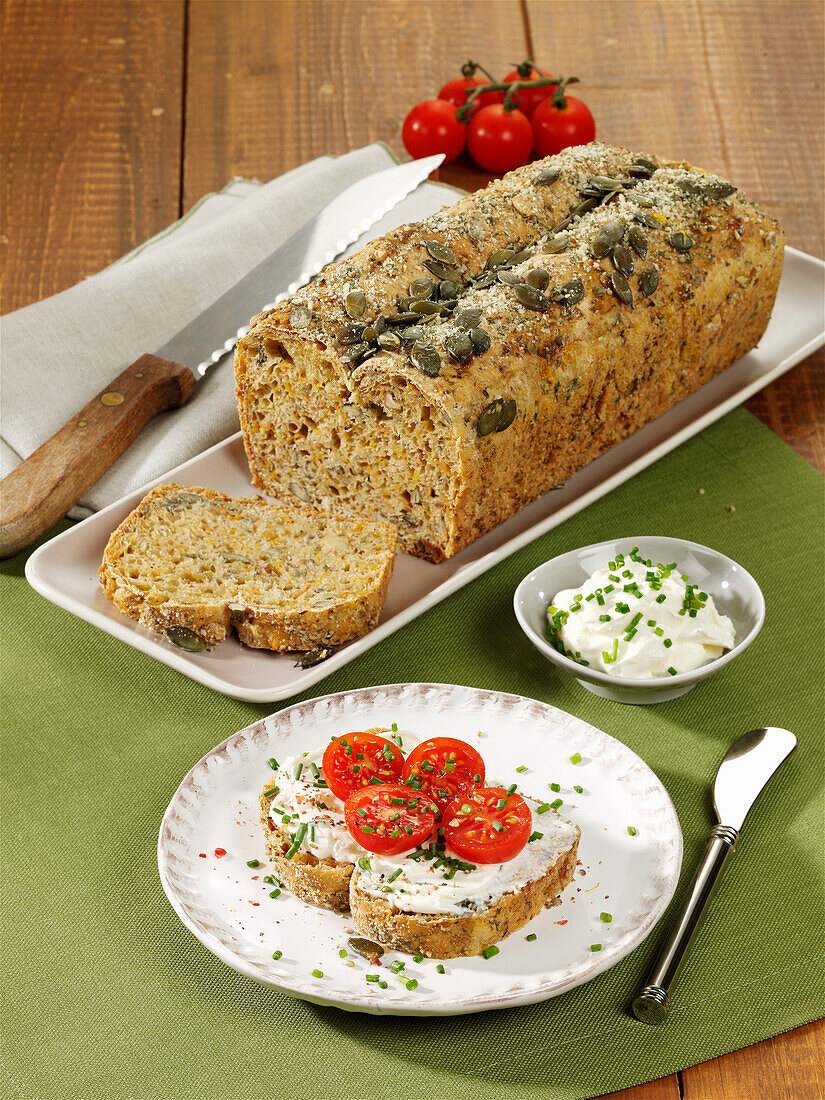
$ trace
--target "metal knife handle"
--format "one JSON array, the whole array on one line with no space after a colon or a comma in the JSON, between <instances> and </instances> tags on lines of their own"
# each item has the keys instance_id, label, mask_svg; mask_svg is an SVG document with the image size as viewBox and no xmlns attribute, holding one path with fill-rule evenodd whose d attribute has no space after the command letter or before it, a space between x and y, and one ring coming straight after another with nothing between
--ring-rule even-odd
<instances>
[{"instance_id":1,"label":"metal knife handle","mask_svg":"<svg viewBox=\"0 0 825 1100\"><path fill-rule=\"evenodd\" d=\"M638 1020L650 1024L662 1024L667 1017L670 1007L670 989L674 984L693 939L700 925L706 908L715 891L719 878L728 858L734 850L739 834L735 828L718 824L712 830L705 855L698 869L688 896L645 986L634 999L631 1009Z\"/></svg>"},{"instance_id":2,"label":"metal knife handle","mask_svg":"<svg viewBox=\"0 0 825 1100\"><path fill-rule=\"evenodd\" d=\"M182 364L147 354L139 358L29 457L19 464L0 484L0 557L5 558L27 547L44 533L67 512L129 446L148 422L159 412L180 406L189 398L196 381L190 369Z\"/></svg>"}]
</instances>

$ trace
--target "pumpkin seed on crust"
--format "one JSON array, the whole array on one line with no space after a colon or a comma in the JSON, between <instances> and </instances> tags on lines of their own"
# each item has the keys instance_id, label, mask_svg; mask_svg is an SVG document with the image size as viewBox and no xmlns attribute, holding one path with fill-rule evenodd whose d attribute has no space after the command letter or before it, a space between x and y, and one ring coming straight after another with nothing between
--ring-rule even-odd
<instances>
[{"instance_id":1,"label":"pumpkin seed on crust","mask_svg":"<svg viewBox=\"0 0 825 1100\"><path fill-rule=\"evenodd\" d=\"M633 309L633 295L629 284L626 278L620 271L615 271L610 278L610 284L616 296L625 304Z\"/></svg>"},{"instance_id":2,"label":"pumpkin seed on crust","mask_svg":"<svg viewBox=\"0 0 825 1100\"><path fill-rule=\"evenodd\" d=\"M179 625L173 625L166 628L164 632L168 639L176 646L188 652L200 652L207 648L207 641L193 630Z\"/></svg>"},{"instance_id":3,"label":"pumpkin seed on crust","mask_svg":"<svg viewBox=\"0 0 825 1100\"><path fill-rule=\"evenodd\" d=\"M437 376L440 372L442 364L440 356L436 348L431 345L417 341L413 346L411 353L411 362L423 373L431 377Z\"/></svg>"},{"instance_id":4,"label":"pumpkin seed on crust","mask_svg":"<svg viewBox=\"0 0 825 1100\"><path fill-rule=\"evenodd\" d=\"M498 422L495 428L496 433L506 430L513 422L517 413L517 405L514 399L510 399L503 404Z\"/></svg>"},{"instance_id":5,"label":"pumpkin seed on crust","mask_svg":"<svg viewBox=\"0 0 825 1100\"><path fill-rule=\"evenodd\" d=\"M477 422L477 432L479 436L485 436L491 434L496 428L500 420L504 404L500 398L489 403L482 411Z\"/></svg>"},{"instance_id":6,"label":"pumpkin seed on crust","mask_svg":"<svg viewBox=\"0 0 825 1100\"><path fill-rule=\"evenodd\" d=\"M425 247L432 258L441 263L453 266L458 262L452 249L446 242L435 240L429 240L424 242Z\"/></svg>"}]
</instances>

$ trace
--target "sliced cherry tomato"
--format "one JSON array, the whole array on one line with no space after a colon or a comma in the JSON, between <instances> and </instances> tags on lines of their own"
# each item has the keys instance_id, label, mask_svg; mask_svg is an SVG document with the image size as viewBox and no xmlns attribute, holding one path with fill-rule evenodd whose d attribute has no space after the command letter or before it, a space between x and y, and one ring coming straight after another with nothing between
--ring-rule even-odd
<instances>
[{"instance_id":1,"label":"sliced cherry tomato","mask_svg":"<svg viewBox=\"0 0 825 1100\"><path fill-rule=\"evenodd\" d=\"M458 107L464 106L467 99L467 92L476 87L489 83L486 79L475 77L460 77L449 81L444 85L438 94L438 99L444 100ZM474 111L480 107L503 101L505 92L485 92L476 97L474 101Z\"/></svg>"},{"instance_id":2,"label":"sliced cherry tomato","mask_svg":"<svg viewBox=\"0 0 825 1100\"><path fill-rule=\"evenodd\" d=\"M324 777L333 794L345 801L352 792L374 783L396 782L400 778L405 758L398 746L385 738L368 732L353 732L335 739L326 748L322 762Z\"/></svg>"},{"instance_id":3,"label":"sliced cherry tomato","mask_svg":"<svg viewBox=\"0 0 825 1100\"><path fill-rule=\"evenodd\" d=\"M519 97L518 109L529 118L537 106L545 99L552 95L556 85L549 84L536 88L522 88L517 90L515 94ZM522 77L517 69L510 72L503 78L503 82L508 84L515 81L534 80L549 76L546 72L531 67L528 75Z\"/></svg>"},{"instance_id":4,"label":"sliced cherry tomato","mask_svg":"<svg viewBox=\"0 0 825 1100\"><path fill-rule=\"evenodd\" d=\"M350 794L345 803L345 820L351 835L364 848L379 855L393 855L416 848L432 833L435 823L435 804L405 786L394 784L382 784L363 788Z\"/></svg>"},{"instance_id":5,"label":"sliced cherry tomato","mask_svg":"<svg viewBox=\"0 0 825 1100\"><path fill-rule=\"evenodd\" d=\"M531 120L536 152L541 156L553 155L568 147L586 144L594 140L596 132L595 121L590 111L583 102L565 93L566 105L563 109L556 108L548 98L538 105L533 113Z\"/></svg>"},{"instance_id":6,"label":"sliced cherry tomato","mask_svg":"<svg viewBox=\"0 0 825 1100\"><path fill-rule=\"evenodd\" d=\"M498 787L477 787L466 790L444 808L442 823L446 847L461 858L479 864L502 863L512 859L525 847L532 828L532 814L525 800L517 793L508 794L506 789Z\"/></svg>"},{"instance_id":7,"label":"sliced cherry tomato","mask_svg":"<svg viewBox=\"0 0 825 1100\"><path fill-rule=\"evenodd\" d=\"M470 155L479 166L491 172L505 172L526 163L533 146L533 133L529 120L520 110L505 111L502 104L494 104L474 112L468 125L467 145Z\"/></svg>"},{"instance_id":8,"label":"sliced cherry tomato","mask_svg":"<svg viewBox=\"0 0 825 1100\"><path fill-rule=\"evenodd\" d=\"M483 785L485 777L485 766L481 755L470 745L462 740L444 737L436 737L423 742L411 751L405 762L402 774L402 781L417 790L437 804L439 816L446 805L463 790L473 785Z\"/></svg>"},{"instance_id":9,"label":"sliced cherry tomato","mask_svg":"<svg viewBox=\"0 0 825 1100\"><path fill-rule=\"evenodd\" d=\"M453 160L462 152L465 143L466 125L455 120L456 108L450 103L442 99L434 99L417 104L407 115L402 128L402 139L405 147L412 157L417 159L441 153L445 155L445 163Z\"/></svg>"}]
</instances>

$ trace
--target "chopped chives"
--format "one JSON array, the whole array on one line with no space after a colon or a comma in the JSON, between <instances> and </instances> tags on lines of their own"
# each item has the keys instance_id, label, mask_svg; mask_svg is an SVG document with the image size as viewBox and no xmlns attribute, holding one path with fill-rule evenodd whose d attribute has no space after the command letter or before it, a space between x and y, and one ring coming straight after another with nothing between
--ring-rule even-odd
<instances>
[{"instance_id":1,"label":"chopped chives","mask_svg":"<svg viewBox=\"0 0 825 1100\"><path fill-rule=\"evenodd\" d=\"M513 782L507 789L507 796L511 795L515 792L517 788L517 784Z\"/></svg>"},{"instance_id":2,"label":"chopped chives","mask_svg":"<svg viewBox=\"0 0 825 1100\"><path fill-rule=\"evenodd\" d=\"M255 868L260 866L260 862L258 859L254 859L247 862L247 866L251 868Z\"/></svg>"},{"instance_id":3,"label":"chopped chives","mask_svg":"<svg viewBox=\"0 0 825 1100\"><path fill-rule=\"evenodd\" d=\"M667 638L665 638L663 644L665 648L670 648L673 644L671 639Z\"/></svg>"},{"instance_id":4,"label":"chopped chives","mask_svg":"<svg viewBox=\"0 0 825 1100\"><path fill-rule=\"evenodd\" d=\"M581 754L577 752L569 758L571 763L575 765L579 764L581 762L582 758Z\"/></svg>"},{"instance_id":5,"label":"chopped chives","mask_svg":"<svg viewBox=\"0 0 825 1100\"><path fill-rule=\"evenodd\" d=\"M382 980L383 981L379 981L379 988L384 989L388 988L388 984L387 982Z\"/></svg>"},{"instance_id":6,"label":"chopped chives","mask_svg":"<svg viewBox=\"0 0 825 1100\"><path fill-rule=\"evenodd\" d=\"M312 976L316 978L324 978L324 972L319 969L314 969L312 972Z\"/></svg>"},{"instance_id":7,"label":"chopped chives","mask_svg":"<svg viewBox=\"0 0 825 1100\"><path fill-rule=\"evenodd\" d=\"M533 841L543 839L544 834L535 830L528 838L528 843Z\"/></svg>"},{"instance_id":8,"label":"chopped chives","mask_svg":"<svg viewBox=\"0 0 825 1100\"><path fill-rule=\"evenodd\" d=\"M549 811L551 807L549 803L542 803L537 809L537 813L542 814Z\"/></svg>"},{"instance_id":9,"label":"chopped chives","mask_svg":"<svg viewBox=\"0 0 825 1100\"><path fill-rule=\"evenodd\" d=\"M504 832L504 826L499 820L494 820L492 824L494 829L498 833Z\"/></svg>"},{"instance_id":10,"label":"chopped chives","mask_svg":"<svg viewBox=\"0 0 825 1100\"><path fill-rule=\"evenodd\" d=\"M416 989L418 985L418 981L414 978L406 981L405 986L407 990L412 990Z\"/></svg>"},{"instance_id":11,"label":"chopped chives","mask_svg":"<svg viewBox=\"0 0 825 1100\"><path fill-rule=\"evenodd\" d=\"M303 762L299 762L296 769L295 776L296 780L300 778L303 768Z\"/></svg>"},{"instance_id":12,"label":"chopped chives","mask_svg":"<svg viewBox=\"0 0 825 1100\"><path fill-rule=\"evenodd\" d=\"M666 594L662 593L657 597L655 602L660 604L664 602L666 599Z\"/></svg>"},{"instance_id":13,"label":"chopped chives","mask_svg":"<svg viewBox=\"0 0 825 1100\"><path fill-rule=\"evenodd\" d=\"M581 794L583 793L583 787L576 784L573 788L576 793Z\"/></svg>"},{"instance_id":14,"label":"chopped chives","mask_svg":"<svg viewBox=\"0 0 825 1100\"><path fill-rule=\"evenodd\" d=\"M526 766L525 765L521 765L516 768L517 773L522 773L528 770Z\"/></svg>"},{"instance_id":15,"label":"chopped chives","mask_svg":"<svg viewBox=\"0 0 825 1100\"><path fill-rule=\"evenodd\" d=\"M276 898L281 895L281 890L277 888L272 891L269 893L270 898Z\"/></svg>"},{"instance_id":16,"label":"chopped chives","mask_svg":"<svg viewBox=\"0 0 825 1100\"><path fill-rule=\"evenodd\" d=\"M550 789L555 792L559 792L561 788L560 789L560 784L553 782L549 784Z\"/></svg>"},{"instance_id":17,"label":"chopped chives","mask_svg":"<svg viewBox=\"0 0 825 1100\"><path fill-rule=\"evenodd\" d=\"M663 637L664 633L664 630L660 627L656 627L654 631L655 635L659 637Z\"/></svg>"},{"instance_id":18,"label":"chopped chives","mask_svg":"<svg viewBox=\"0 0 825 1100\"><path fill-rule=\"evenodd\" d=\"M556 809L563 805L563 799L556 799L551 804L551 808Z\"/></svg>"},{"instance_id":19,"label":"chopped chives","mask_svg":"<svg viewBox=\"0 0 825 1100\"><path fill-rule=\"evenodd\" d=\"M600 920L604 923L611 923L613 919L611 913L602 912L600 915Z\"/></svg>"},{"instance_id":20,"label":"chopped chives","mask_svg":"<svg viewBox=\"0 0 825 1100\"><path fill-rule=\"evenodd\" d=\"M308 830L307 823L302 823L293 838L293 843L286 853L284 858L291 859L300 848Z\"/></svg>"},{"instance_id":21,"label":"chopped chives","mask_svg":"<svg viewBox=\"0 0 825 1100\"><path fill-rule=\"evenodd\" d=\"M602 948L602 944L600 943L590 945L590 952L599 952Z\"/></svg>"},{"instance_id":22,"label":"chopped chives","mask_svg":"<svg viewBox=\"0 0 825 1100\"><path fill-rule=\"evenodd\" d=\"M398 728L397 723L393 722L391 725L391 729L393 733L397 733L398 732Z\"/></svg>"},{"instance_id":23,"label":"chopped chives","mask_svg":"<svg viewBox=\"0 0 825 1100\"><path fill-rule=\"evenodd\" d=\"M282 950L275 950L272 955L273 960L277 961L282 958Z\"/></svg>"},{"instance_id":24,"label":"chopped chives","mask_svg":"<svg viewBox=\"0 0 825 1100\"><path fill-rule=\"evenodd\" d=\"M405 968L405 963L400 960L395 960L390 966L390 971L395 974L396 974Z\"/></svg>"},{"instance_id":25,"label":"chopped chives","mask_svg":"<svg viewBox=\"0 0 825 1100\"><path fill-rule=\"evenodd\" d=\"M670 675L677 675L677 670L671 666L667 670Z\"/></svg>"},{"instance_id":26,"label":"chopped chives","mask_svg":"<svg viewBox=\"0 0 825 1100\"><path fill-rule=\"evenodd\" d=\"M424 961L423 960L423 956L419 954L413 956L413 961L418 964L419 964Z\"/></svg>"},{"instance_id":27,"label":"chopped chives","mask_svg":"<svg viewBox=\"0 0 825 1100\"><path fill-rule=\"evenodd\" d=\"M277 759L273 757L268 760L268 764L270 768L274 771L278 769L278 763Z\"/></svg>"},{"instance_id":28,"label":"chopped chives","mask_svg":"<svg viewBox=\"0 0 825 1100\"><path fill-rule=\"evenodd\" d=\"M445 968L443 964L439 963L436 967L437 972L440 974L445 974L446 972Z\"/></svg>"},{"instance_id":29,"label":"chopped chives","mask_svg":"<svg viewBox=\"0 0 825 1100\"><path fill-rule=\"evenodd\" d=\"M537 939L537 935L536 933L532 933L526 936L527 943L528 942L532 942L536 940Z\"/></svg>"},{"instance_id":30,"label":"chopped chives","mask_svg":"<svg viewBox=\"0 0 825 1100\"><path fill-rule=\"evenodd\" d=\"M365 980L369 983L378 983L380 980L380 976L376 974L367 974Z\"/></svg>"},{"instance_id":31,"label":"chopped chives","mask_svg":"<svg viewBox=\"0 0 825 1100\"><path fill-rule=\"evenodd\" d=\"M612 617L608 614L604 614L600 616L599 617L599 621L603 622L607 622L611 621Z\"/></svg>"},{"instance_id":32,"label":"chopped chives","mask_svg":"<svg viewBox=\"0 0 825 1100\"><path fill-rule=\"evenodd\" d=\"M646 625L654 629L657 625L656 620L652 619L648 619L646 623Z\"/></svg>"},{"instance_id":33,"label":"chopped chives","mask_svg":"<svg viewBox=\"0 0 825 1100\"><path fill-rule=\"evenodd\" d=\"M387 878L387 882L393 882L402 872L403 868L399 867Z\"/></svg>"},{"instance_id":34,"label":"chopped chives","mask_svg":"<svg viewBox=\"0 0 825 1100\"><path fill-rule=\"evenodd\" d=\"M275 797L279 792L280 789L277 785L263 792L263 798Z\"/></svg>"},{"instance_id":35,"label":"chopped chives","mask_svg":"<svg viewBox=\"0 0 825 1100\"><path fill-rule=\"evenodd\" d=\"M338 953L340 958L344 958L348 957L348 953L345 948L341 948Z\"/></svg>"},{"instance_id":36,"label":"chopped chives","mask_svg":"<svg viewBox=\"0 0 825 1100\"><path fill-rule=\"evenodd\" d=\"M489 959L493 957L499 953L499 949L496 945L491 945L483 950L481 954L485 959Z\"/></svg>"},{"instance_id":37,"label":"chopped chives","mask_svg":"<svg viewBox=\"0 0 825 1100\"><path fill-rule=\"evenodd\" d=\"M627 826L627 831L630 836L637 836L637 830L633 825Z\"/></svg>"}]
</instances>

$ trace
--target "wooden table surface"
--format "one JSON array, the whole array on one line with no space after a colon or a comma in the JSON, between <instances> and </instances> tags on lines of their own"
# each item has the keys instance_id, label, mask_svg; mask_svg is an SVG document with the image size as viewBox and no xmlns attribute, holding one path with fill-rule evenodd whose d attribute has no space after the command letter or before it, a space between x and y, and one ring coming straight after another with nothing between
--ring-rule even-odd
<instances>
[{"instance_id":1,"label":"wooden table surface","mask_svg":"<svg viewBox=\"0 0 825 1100\"><path fill-rule=\"evenodd\" d=\"M238 175L266 180L324 153L336 154L381 139L401 154L400 122L412 104L432 96L469 56L500 74L528 55L552 72L576 73L603 140L690 161L728 177L778 215L793 246L823 257L823 4L818 0L243 0L9 0L1 5L4 55L2 74L2 313L55 293L102 268L185 212L198 198ZM634 1100L812 1100L825 1095L822 1021L616 1096ZM818 468L825 471L825 376L821 351L749 400L747 407ZM467 188L482 186L489 178L461 160L442 171L441 178Z\"/></svg>"}]
</instances>

